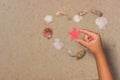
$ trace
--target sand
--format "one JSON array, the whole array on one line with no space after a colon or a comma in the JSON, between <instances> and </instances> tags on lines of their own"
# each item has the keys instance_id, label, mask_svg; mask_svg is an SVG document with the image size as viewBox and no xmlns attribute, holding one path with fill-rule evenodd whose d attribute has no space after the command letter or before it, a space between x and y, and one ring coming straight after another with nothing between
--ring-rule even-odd
<instances>
[{"instance_id":1,"label":"sand","mask_svg":"<svg viewBox=\"0 0 120 80\"><path fill-rule=\"evenodd\" d=\"M119 70L120 64L119 65L120 59L119 60L120 55L120 38L119 34L120 30L119 26L120 24L120 0L73 0L20 0L0 0L0 80L98 80L98 74L95 60L91 53L87 52L85 56L81 59L77 60L74 58L69 57L66 50L71 49L75 52L76 52L83 48L83 47L79 45L76 41L71 42L67 32L71 31L75 25L78 29L86 29L100 33L102 37L104 49L105 49L106 55L109 62L110 68L115 78L114 80L120 80L120 68ZM91 14L86 15L83 20L79 23L71 22L70 23L63 17L56 17L55 14L58 10L61 10L65 11L71 15L69 16L74 16L75 14L81 10L89 10L92 9L97 9L103 12L103 14L108 20L108 24L106 28L107 29L101 30L96 26L95 21L96 17ZM52 45L53 39L55 38L60 38L65 44L65 48L60 51L56 50ZM50 27L54 30L54 34L52 39L48 40L42 36L43 29L46 27ZM43 20L44 16L47 16L45 15L50 15L54 16L53 23L48 26L46 26Z\"/></svg>"}]
</instances>

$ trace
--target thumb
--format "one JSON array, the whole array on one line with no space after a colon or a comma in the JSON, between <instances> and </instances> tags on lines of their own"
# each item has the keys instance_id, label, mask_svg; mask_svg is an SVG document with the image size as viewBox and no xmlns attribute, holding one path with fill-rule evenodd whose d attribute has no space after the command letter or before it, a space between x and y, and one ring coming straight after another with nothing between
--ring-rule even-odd
<instances>
[{"instance_id":1,"label":"thumb","mask_svg":"<svg viewBox=\"0 0 120 80\"><path fill-rule=\"evenodd\" d=\"M81 39L77 39L78 42L82 45L86 47L87 47L87 42L85 42L85 41Z\"/></svg>"}]
</instances>

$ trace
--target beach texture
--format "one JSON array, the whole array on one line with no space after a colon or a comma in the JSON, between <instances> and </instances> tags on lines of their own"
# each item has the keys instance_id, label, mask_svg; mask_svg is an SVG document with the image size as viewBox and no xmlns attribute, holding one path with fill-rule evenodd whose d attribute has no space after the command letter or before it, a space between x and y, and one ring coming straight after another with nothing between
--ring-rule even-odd
<instances>
[{"instance_id":1,"label":"beach texture","mask_svg":"<svg viewBox=\"0 0 120 80\"><path fill-rule=\"evenodd\" d=\"M110 68L115 79L113 80L120 80L120 45L120 0L0 0L0 80L99 80L98 75L97 68L95 60L93 56L90 52L87 51L86 55L81 59L80 60L76 60L75 58L70 57L67 53L67 49L72 49L75 53L80 50L84 48L75 41L71 42L70 37L67 33L72 30L75 25L77 29L85 29L100 33L102 38L103 44L110 67ZM107 29L100 30L95 23L96 16L91 14L86 15L83 20L79 23L72 22L68 22L66 18L64 17L56 17L55 13L60 10L65 11L72 17L73 16L78 12L81 10L92 10L90 9L95 9L99 10L103 12L103 16L107 18L108 20L108 24L106 28ZM59 38L64 42L65 46L62 50L56 50L53 46L53 41L55 38ZM53 36L50 40L46 39L43 35L43 31L45 27L49 27L53 29ZM53 17L53 23L47 26L44 22L43 17L47 15L52 15Z\"/></svg>"}]
</instances>

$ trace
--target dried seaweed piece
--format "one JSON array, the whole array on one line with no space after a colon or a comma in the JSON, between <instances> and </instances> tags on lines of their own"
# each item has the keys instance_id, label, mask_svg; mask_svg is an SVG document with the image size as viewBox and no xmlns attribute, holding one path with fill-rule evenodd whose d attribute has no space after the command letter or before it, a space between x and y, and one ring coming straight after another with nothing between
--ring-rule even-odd
<instances>
[{"instance_id":1,"label":"dried seaweed piece","mask_svg":"<svg viewBox=\"0 0 120 80\"><path fill-rule=\"evenodd\" d=\"M74 56L78 59L81 59L85 54L86 53L85 50L84 50L77 52L78 53Z\"/></svg>"},{"instance_id":2,"label":"dried seaweed piece","mask_svg":"<svg viewBox=\"0 0 120 80\"><path fill-rule=\"evenodd\" d=\"M85 10L82 11L81 10L78 14L78 15L83 16L89 13Z\"/></svg>"},{"instance_id":3,"label":"dried seaweed piece","mask_svg":"<svg viewBox=\"0 0 120 80\"><path fill-rule=\"evenodd\" d=\"M103 13L101 11L97 10L94 10L94 9L90 11L91 13L98 16L99 17L103 16Z\"/></svg>"},{"instance_id":4,"label":"dried seaweed piece","mask_svg":"<svg viewBox=\"0 0 120 80\"><path fill-rule=\"evenodd\" d=\"M51 28L45 28L43 32L44 37L46 37L48 39L52 38L52 36L53 32Z\"/></svg>"}]
</instances>

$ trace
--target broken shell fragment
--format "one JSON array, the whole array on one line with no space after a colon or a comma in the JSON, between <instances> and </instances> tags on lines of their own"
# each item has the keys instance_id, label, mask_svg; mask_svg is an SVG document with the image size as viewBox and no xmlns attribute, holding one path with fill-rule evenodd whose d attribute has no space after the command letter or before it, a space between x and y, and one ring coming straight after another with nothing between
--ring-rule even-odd
<instances>
[{"instance_id":1,"label":"broken shell fragment","mask_svg":"<svg viewBox=\"0 0 120 80\"><path fill-rule=\"evenodd\" d=\"M61 40L57 38L57 39L54 40L53 45L55 49L60 50L64 47L64 44Z\"/></svg>"},{"instance_id":2,"label":"broken shell fragment","mask_svg":"<svg viewBox=\"0 0 120 80\"><path fill-rule=\"evenodd\" d=\"M62 11L58 11L57 13L56 11L56 16L66 16L66 13Z\"/></svg>"},{"instance_id":3,"label":"broken shell fragment","mask_svg":"<svg viewBox=\"0 0 120 80\"><path fill-rule=\"evenodd\" d=\"M108 20L104 17L100 17L96 18L96 22L95 20L96 25L98 25L99 29L104 29L108 23Z\"/></svg>"},{"instance_id":4,"label":"broken shell fragment","mask_svg":"<svg viewBox=\"0 0 120 80\"><path fill-rule=\"evenodd\" d=\"M81 10L78 14L78 15L83 16L89 13L85 10L82 11Z\"/></svg>"},{"instance_id":5,"label":"broken shell fragment","mask_svg":"<svg viewBox=\"0 0 120 80\"><path fill-rule=\"evenodd\" d=\"M58 11L57 13L56 11L56 16L65 16L68 21L72 21L71 17L65 12L63 11Z\"/></svg>"},{"instance_id":6,"label":"broken shell fragment","mask_svg":"<svg viewBox=\"0 0 120 80\"><path fill-rule=\"evenodd\" d=\"M77 52L78 53L74 56L78 59L81 59L85 54L85 50L84 50Z\"/></svg>"},{"instance_id":7,"label":"broken shell fragment","mask_svg":"<svg viewBox=\"0 0 120 80\"><path fill-rule=\"evenodd\" d=\"M43 32L44 37L46 37L48 39L52 38L52 36L53 32L51 28L45 28Z\"/></svg>"},{"instance_id":8,"label":"broken shell fragment","mask_svg":"<svg viewBox=\"0 0 120 80\"><path fill-rule=\"evenodd\" d=\"M53 22L53 17L50 15L48 15L44 17L44 20L46 24L49 24Z\"/></svg>"},{"instance_id":9,"label":"broken shell fragment","mask_svg":"<svg viewBox=\"0 0 120 80\"><path fill-rule=\"evenodd\" d=\"M83 17L78 15L74 15L73 19L75 23L76 21L77 23L81 21L83 18Z\"/></svg>"},{"instance_id":10,"label":"broken shell fragment","mask_svg":"<svg viewBox=\"0 0 120 80\"><path fill-rule=\"evenodd\" d=\"M101 11L97 10L91 10L90 12L93 14L98 16L99 17L103 16L103 13Z\"/></svg>"}]
</instances>

